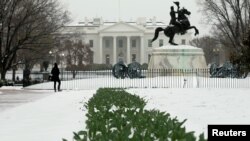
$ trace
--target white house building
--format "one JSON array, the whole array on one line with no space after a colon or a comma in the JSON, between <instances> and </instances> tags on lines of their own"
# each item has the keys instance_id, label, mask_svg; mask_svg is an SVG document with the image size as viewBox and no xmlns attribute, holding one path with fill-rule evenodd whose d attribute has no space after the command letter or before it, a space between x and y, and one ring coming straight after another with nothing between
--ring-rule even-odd
<instances>
[{"instance_id":1,"label":"white house building","mask_svg":"<svg viewBox=\"0 0 250 141\"><path fill-rule=\"evenodd\" d=\"M131 22L124 21L114 22L105 22L100 18L95 18L91 21L86 18L84 22L80 22L76 25L71 25L67 26L63 29L62 34L72 32L77 32L83 34L82 39L85 43L88 43L91 48L93 52L93 63L100 64L114 64L118 62L118 61L122 61L127 64L131 63L132 61L136 61L142 64L144 63L148 63L151 55L152 48L167 45L169 38L165 36L162 32L157 40L152 44L151 41L154 35L154 32L157 27L162 27L164 28L168 25L162 22L157 22L155 17L148 21L144 18L138 18L137 21ZM189 41L193 38L189 32L184 35L175 35L175 42L179 44L189 44Z\"/></svg>"}]
</instances>

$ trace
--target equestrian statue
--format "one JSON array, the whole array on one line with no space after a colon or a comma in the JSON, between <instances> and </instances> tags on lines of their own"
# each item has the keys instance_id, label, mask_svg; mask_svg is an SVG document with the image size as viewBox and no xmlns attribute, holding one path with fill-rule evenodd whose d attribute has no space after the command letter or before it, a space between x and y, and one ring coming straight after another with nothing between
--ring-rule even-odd
<instances>
[{"instance_id":1,"label":"equestrian statue","mask_svg":"<svg viewBox=\"0 0 250 141\"><path fill-rule=\"evenodd\" d=\"M187 30L191 29L195 29L195 37L198 33L199 35L199 31L195 26L191 26L189 20L186 15L190 15L192 13L188 11L188 10L183 7L184 8L180 9L179 2L174 2L175 5L176 3L177 9L178 7L177 12L175 11L173 6L170 7L171 11L170 12L171 19L169 25L164 29L161 27L156 28L155 32L154 37L151 42L153 42L158 38L159 34L159 32L164 31L164 33L168 38L169 36L169 43L172 45L179 45L173 42L173 41L175 34L179 34L183 35L185 34ZM178 15L177 19L176 17L176 12Z\"/></svg>"}]
</instances>

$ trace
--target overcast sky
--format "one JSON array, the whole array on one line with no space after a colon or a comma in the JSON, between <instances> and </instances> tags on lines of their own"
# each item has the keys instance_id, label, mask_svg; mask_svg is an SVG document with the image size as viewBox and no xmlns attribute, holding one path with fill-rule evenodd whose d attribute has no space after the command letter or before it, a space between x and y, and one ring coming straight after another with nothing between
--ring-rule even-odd
<instances>
[{"instance_id":1,"label":"overcast sky","mask_svg":"<svg viewBox=\"0 0 250 141\"><path fill-rule=\"evenodd\" d=\"M59 0L65 8L69 10L73 19L74 23L76 23L80 21L84 21L84 17L92 18L97 17L101 17L105 20L112 21L117 21L119 18L124 21L131 21L131 20L135 21L139 17L145 17L148 19L152 18L154 15L158 21L163 21L169 23L170 19L170 15L169 14L170 10L170 6L173 6L173 0L120 0L120 7L119 4L119 0ZM199 8L196 3L196 0L177 0L180 2L180 6L183 7L183 6L187 9L192 13L189 17L191 24L196 26L200 31L202 36L209 33L209 27L202 23L202 15L199 11Z\"/></svg>"}]
</instances>

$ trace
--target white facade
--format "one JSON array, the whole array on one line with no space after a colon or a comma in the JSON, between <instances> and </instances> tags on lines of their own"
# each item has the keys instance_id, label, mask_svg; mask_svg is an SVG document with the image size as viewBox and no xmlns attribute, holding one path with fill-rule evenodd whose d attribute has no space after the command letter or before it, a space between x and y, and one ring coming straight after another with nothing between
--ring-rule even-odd
<instances>
[{"instance_id":1,"label":"white facade","mask_svg":"<svg viewBox=\"0 0 250 141\"><path fill-rule=\"evenodd\" d=\"M104 22L99 18L95 18L92 22L84 21L86 22L81 22L77 25L70 26L66 26L62 32L65 33L74 32L83 33L82 39L85 43L89 43L91 48L93 52L93 63L100 64L114 64L121 60L127 64L131 63L132 61L136 61L141 64L148 63L153 48L170 44L168 42L169 38L167 37L161 32L157 40L151 44L150 42L154 36L154 32L155 28L160 27L164 28L168 25L162 22L158 22L154 19L149 22L146 22L145 18L141 18L135 22L126 22L122 21L118 22ZM188 44L191 39L191 33L187 33L184 35L175 35L175 42L178 44Z\"/></svg>"}]
</instances>

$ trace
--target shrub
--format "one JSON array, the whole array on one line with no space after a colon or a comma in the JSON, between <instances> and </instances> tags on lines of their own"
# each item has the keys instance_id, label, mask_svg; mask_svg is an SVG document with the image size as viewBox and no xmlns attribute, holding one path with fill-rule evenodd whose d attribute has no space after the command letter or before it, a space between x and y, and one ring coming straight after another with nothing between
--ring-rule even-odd
<instances>
[{"instance_id":1,"label":"shrub","mask_svg":"<svg viewBox=\"0 0 250 141\"><path fill-rule=\"evenodd\" d=\"M4 86L5 82L4 84L4 80L0 80L0 87Z\"/></svg>"},{"instance_id":2,"label":"shrub","mask_svg":"<svg viewBox=\"0 0 250 141\"><path fill-rule=\"evenodd\" d=\"M85 70L111 70L112 69L112 65L102 64L90 64L85 66Z\"/></svg>"},{"instance_id":3,"label":"shrub","mask_svg":"<svg viewBox=\"0 0 250 141\"><path fill-rule=\"evenodd\" d=\"M0 87L5 86L14 86L14 82L10 80L0 80Z\"/></svg>"},{"instance_id":4,"label":"shrub","mask_svg":"<svg viewBox=\"0 0 250 141\"><path fill-rule=\"evenodd\" d=\"M87 124L87 131L81 131L77 133L74 133L74 139L77 141L103 141L107 140L116 141L139 141L143 140L147 141L156 140L163 141L167 140L172 141L196 141L196 137L194 136L194 132L187 132L183 125L186 120L179 122L176 117L172 119L168 113L157 111L159 110L145 110L144 108L146 104L145 100L136 95L132 95L128 93L122 89L99 89L95 95L84 105L88 109L88 113L85 115L88 117ZM199 136L199 141L205 141L203 133Z\"/></svg>"},{"instance_id":5,"label":"shrub","mask_svg":"<svg viewBox=\"0 0 250 141\"><path fill-rule=\"evenodd\" d=\"M92 70L110 70L112 69L112 65L102 64L90 64L86 65L77 65L79 66L75 65L72 65L67 67L66 70L69 71L77 71Z\"/></svg>"}]
</instances>

